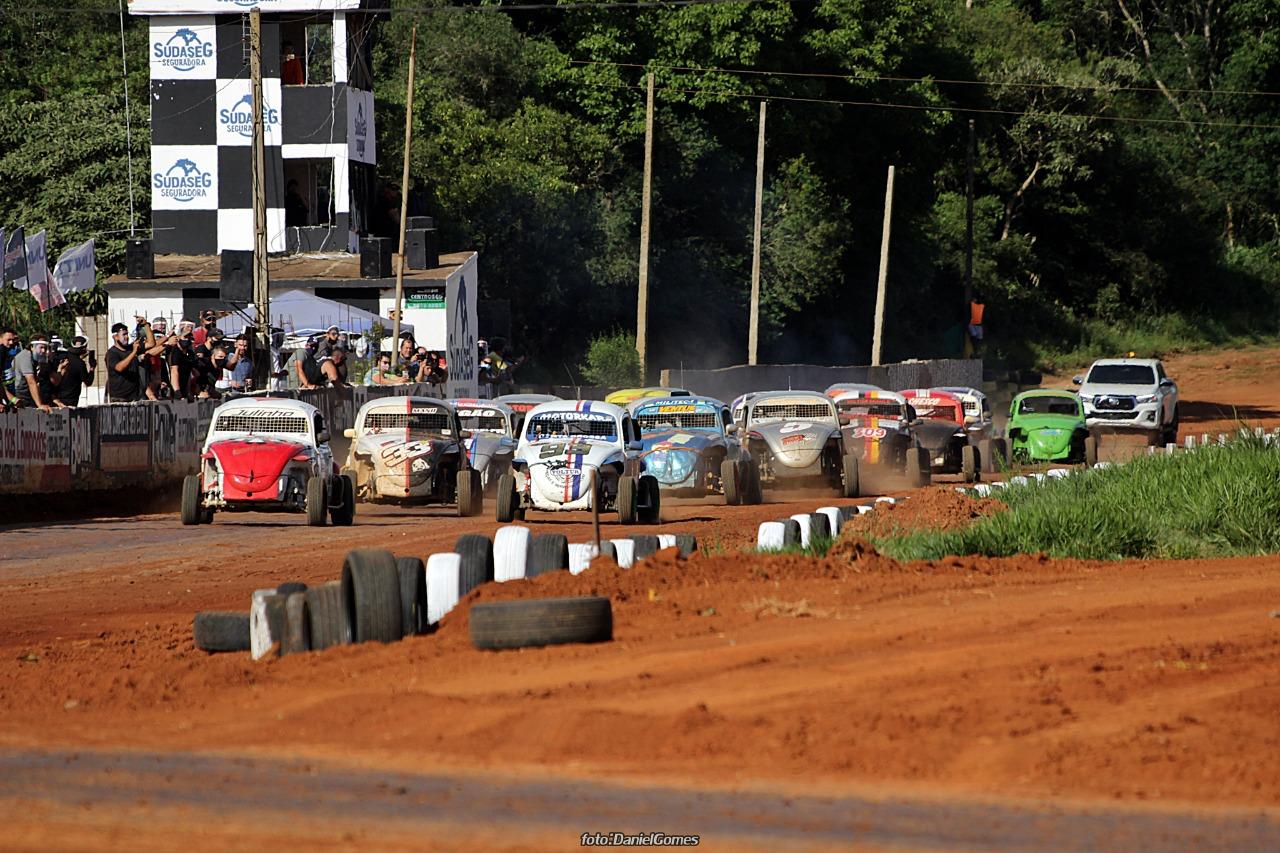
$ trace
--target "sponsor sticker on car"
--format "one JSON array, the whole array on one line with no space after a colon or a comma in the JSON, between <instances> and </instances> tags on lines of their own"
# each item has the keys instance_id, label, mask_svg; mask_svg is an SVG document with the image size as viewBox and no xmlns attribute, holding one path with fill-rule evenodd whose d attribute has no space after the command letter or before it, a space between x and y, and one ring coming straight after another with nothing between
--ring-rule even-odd
<instances>
[{"instance_id":1,"label":"sponsor sticker on car","mask_svg":"<svg viewBox=\"0 0 1280 853\"><path fill-rule=\"evenodd\" d=\"M786 436L782 440L782 444L785 446L808 443L809 439L809 436L802 434L795 434Z\"/></svg>"}]
</instances>

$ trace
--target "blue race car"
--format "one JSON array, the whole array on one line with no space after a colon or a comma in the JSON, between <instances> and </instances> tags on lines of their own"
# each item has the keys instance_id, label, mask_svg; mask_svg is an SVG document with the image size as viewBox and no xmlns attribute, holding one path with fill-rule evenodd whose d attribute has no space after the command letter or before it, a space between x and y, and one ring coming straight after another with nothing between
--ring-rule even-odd
<instances>
[{"instance_id":1,"label":"blue race car","mask_svg":"<svg viewBox=\"0 0 1280 853\"><path fill-rule=\"evenodd\" d=\"M627 407L640 429L642 438L642 457L645 473L656 478L661 489L677 497L700 497L723 494L728 505L761 503L762 495L757 469L738 437L738 426L733 421L729 408L719 400L703 397L673 397L641 398Z\"/></svg>"}]
</instances>

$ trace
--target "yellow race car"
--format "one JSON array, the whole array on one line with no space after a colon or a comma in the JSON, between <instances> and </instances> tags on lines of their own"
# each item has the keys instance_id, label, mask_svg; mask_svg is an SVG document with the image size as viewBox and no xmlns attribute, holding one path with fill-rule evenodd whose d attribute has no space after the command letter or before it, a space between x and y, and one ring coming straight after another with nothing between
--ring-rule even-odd
<instances>
[{"instance_id":1,"label":"yellow race car","mask_svg":"<svg viewBox=\"0 0 1280 853\"><path fill-rule=\"evenodd\" d=\"M660 387L647 387L641 388L621 389L613 392L606 396L604 401L611 404L625 407L636 400L643 398L662 397L677 397L692 396L688 390Z\"/></svg>"}]
</instances>

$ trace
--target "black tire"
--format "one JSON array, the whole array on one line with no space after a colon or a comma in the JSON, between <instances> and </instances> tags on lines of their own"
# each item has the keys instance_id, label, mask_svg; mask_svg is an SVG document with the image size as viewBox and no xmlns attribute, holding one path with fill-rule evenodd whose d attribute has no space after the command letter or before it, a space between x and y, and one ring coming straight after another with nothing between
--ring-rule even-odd
<instances>
[{"instance_id":1,"label":"black tire","mask_svg":"<svg viewBox=\"0 0 1280 853\"><path fill-rule=\"evenodd\" d=\"M313 651L319 651L332 646L348 645L352 642L349 616L341 582L336 581L308 589L305 594L310 618L310 646Z\"/></svg>"},{"instance_id":2,"label":"black tire","mask_svg":"<svg viewBox=\"0 0 1280 853\"><path fill-rule=\"evenodd\" d=\"M746 502L752 505L758 505L763 503L763 487L760 472L757 466L748 463L746 467L749 473L749 496Z\"/></svg>"},{"instance_id":3,"label":"black tire","mask_svg":"<svg viewBox=\"0 0 1280 853\"><path fill-rule=\"evenodd\" d=\"M396 564L399 580L401 608L401 621L403 637L414 636L425 632L427 616L427 596L425 566L421 559L414 557L397 557Z\"/></svg>"},{"instance_id":4,"label":"black tire","mask_svg":"<svg viewBox=\"0 0 1280 853\"><path fill-rule=\"evenodd\" d=\"M459 517L472 517L482 513L483 489L480 472L474 469L468 468L459 471L457 475L456 487L457 513Z\"/></svg>"},{"instance_id":5,"label":"black tire","mask_svg":"<svg viewBox=\"0 0 1280 853\"><path fill-rule=\"evenodd\" d=\"M842 524L845 524L858 515L857 506L842 506L838 508L840 515Z\"/></svg>"},{"instance_id":6,"label":"black tire","mask_svg":"<svg viewBox=\"0 0 1280 853\"><path fill-rule=\"evenodd\" d=\"M784 525L783 547L798 546L801 544L801 529L798 521L789 518L780 520Z\"/></svg>"},{"instance_id":7,"label":"black tire","mask_svg":"<svg viewBox=\"0 0 1280 853\"><path fill-rule=\"evenodd\" d=\"M492 540L488 537L480 534L463 534L456 542L454 551L460 555L459 588L459 597L463 596L479 585L494 581L494 548Z\"/></svg>"},{"instance_id":8,"label":"black tire","mask_svg":"<svg viewBox=\"0 0 1280 853\"><path fill-rule=\"evenodd\" d=\"M601 597L579 597L575 598L531 599L472 605L469 615L470 636L474 646L480 649L508 649L569 643L592 643L609 641L612 637L612 619L609 599Z\"/></svg>"},{"instance_id":9,"label":"black tire","mask_svg":"<svg viewBox=\"0 0 1280 853\"><path fill-rule=\"evenodd\" d=\"M308 480L306 490L306 506L307 522L309 526L324 526L328 516L328 497L327 478L321 475L315 475Z\"/></svg>"},{"instance_id":10,"label":"black tire","mask_svg":"<svg viewBox=\"0 0 1280 853\"><path fill-rule=\"evenodd\" d=\"M637 508L638 488L636 479L630 475L623 475L618 478L616 505L619 516L619 523L626 525L637 523Z\"/></svg>"},{"instance_id":11,"label":"black tire","mask_svg":"<svg viewBox=\"0 0 1280 853\"><path fill-rule=\"evenodd\" d=\"M912 487L918 486L921 478L921 462L919 454L916 453L916 448L907 448L904 464L904 475L906 479Z\"/></svg>"},{"instance_id":12,"label":"black tire","mask_svg":"<svg viewBox=\"0 0 1280 853\"><path fill-rule=\"evenodd\" d=\"M677 534L675 538L680 557L684 558L688 557L697 550L697 545L696 536L689 534Z\"/></svg>"},{"instance_id":13,"label":"black tire","mask_svg":"<svg viewBox=\"0 0 1280 853\"><path fill-rule=\"evenodd\" d=\"M658 536L650 534L642 534L629 537L634 545L633 560L638 561L653 555L659 550L660 544Z\"/></svg>"},{"instance_id":14,"label":"black tire","mask_svg":"<svg viewBox=\"0 0 1280 853\"><path fill-rule=\"evenodd\" d=\"M743 484L740 478L741 469L735 461L726 459L721 462L720 471L721 481L725 498L726 505L737 506L743 502Z\"/></svg>"},{"instance_id":15,"label":"black tire","mask_svg":"<svg viewBox=\"0 0 1280 853\"><path fill-rule=\"evenodd\" d=\"M310 651L310 615L305 591L298 591L285 597L285 629L280 644L280 655L286 655Z\"/></svg>"},{"instance_id":16,"label":"black tire","mask_svg":"<svg viewBox=\"0 0 1280 853\"><path fill-rule=\"evenodd\" d=\"M916 446L909 451L916 456L918 461L917 464L919 471L919 475L915 482L915 486L919 488L927 487L932 484L932 474L931 461L928 452L925 448Z\"/></svg>"},{"instance_id":17,"label":"black tire","mask_svg":"<svg viewBox=\"0 0 1280 853\"><path fill-rule=\"evenodd\" d=\"M962 447L961 454L961 472L966 483L972 483L977 481L979 472L980 459L977 448L972 445L967 444Z\"/></svg>"},{"instance_id":18,"label":"black tire","mask_svg":"<svg viewBox=\"0 0 1280 853\"><path fill-rule=\"evenodd\" d=\"M810 535L811 544L814 540L821 539L830 539L832 536L829 520L825 514L817 513L809 513Z\"/></svg>"},{"instance_id":19,"label":"black tire","mask_svg":"<svg viewBox=\"0 0 1280 853\"><path fill-rule=\"evenodd\" d=\"M599 553L596 559L602 558L606 558L616 563L617 561L617 551L612 541L602 539L599 546Z\"/></svg>"},{"instance_id":20,"label":"black tire","mask_svg":"<svg viewBox=\"0 0 1280 853\"><path fill-rule=\"evenodd\" d=\"M355 498L353 481L347 475L341 475L334 480L334 487L339 493L339 504L330 508L330 518L333 525L338 526L350 526L353 522L355 514Z\"/></svg>"},{"instance_id":21,"label":"black tire","mask_svg":"<svg viewBox=\"0 0 1280 853\"><path fill-rule=\"evenodd\" d=\"M660 485L655 477L646 475L639 478L639 487L644 496L637 510L638 520L643 524L660 524Z\"/></svg>"},{"instance_id":22,"label":"black tire","mask_svg":"<svg viewBox=\"0 0 1280 853\"><path fill-rule=\"evenodd\" d=\"M979 457L982 463L982 469L983 473L996 473L998 469L996 457L993 452L992 441L988 439L984 439L979 442L978 447Z\"/></svg>"},{"instance_id":23,"label":"black tire","mask_svg":"<svg viewBox=\"0 0 1280 853\"><path fill-rule=\"evenodd\" d=\"M185 476L182 483L181 506L181 523L186 526L201 524L205 509L201 506L201 476L197 474Z\"/></svg>"},{"instance_id":24,"label":"black tire","mask_svg":"<svg viewBox=\"0 0 1280 853\"><path fill-rule=\"evenodd\" d=\"M510 523L515 519L519 506L519 497L517 491L515 476L509 473L502 475L499 479L497 490L496 511L496 520L500 523Z\"/></svg>"},{"instance_id":25,"label":"black tire","mask_svg":"<svg viewBox=\"0 0 1280 853\"><path fill-rule=\"evenodd\" d=\"M250 650L250 618L248 612L203 611L196 614L193 621L193 637L195 645L200 650L213 653Z\"/></svg>"},{"instance_id":26,"label":"black tire","mask_svg":"<svg viewBox=\"0 0 1280 853\"><path fill-rule=\"evenodd\" d=\"M399 574L394 555L389 551L381 549L357 549L348 553L344 562L342 574L342 591L351 618L352 640L356 643L375 641L387 643L400 639L403 633Z\"/></svg>"},{"instance_id":27,"label":"black tire","mask_svg":"<svg viewBox=\"0 0 1280 853\"><path fill-rule=\"evenodd\" d=\"M288 596L293 594L307 591L308 585L302 582L286 582L276 586L275 594L280 595Z\"/></svg>"},{"instance_id":28,"label":"black tire","mask_svg":"<svg viewBox=\"0 0 1280 853\"><path fill-rule=\"evenodd\" d=\"M1010 444L1006 438L998 438L992 440L992 447L998 461L1007 469L1012 463L1012 458L1010 448Z\"/></svg>"},{"instance_id":29,"label":"black tire","mask_svg":"<svg viewBox=\"0 0 1280 853\"><path fill-rule=\"evenodd\" d=\"M276 657L284 654L285 639L287 628L287 615L286 610L287 596L275 594L264 599L266 623Z\"/></svg>"},{"instance_id":30,"label":"black tire","mask_svg":"<svg viewBox=\"0 0 1280 853\"><path fill-rule=\"evenodd\" d=\"M842 462L842 495L846 498L855 498L860 496L860 486L859 461L857 457L850 454L843 457Z\"/></svg>"},{"instance_id":31,"label":"black tire","mask_svg":"<svg viewBox=\"0 0 1280 853\"><path fill-rule=\"evenodd\" d=\"M1084 463L1086 467L1092 468L1097 464L1098 458L1098 444L1096 436L1090 435L1084 439Z\"/></svg>"},{"instance_id":32,"label":"black tire","mask_svg":"<svg viewBox=\"0 0 1280 853\"><path fill-rule=\"evenodd\" d=\"M532 537L526 564L526 578L535 577L546 572L567 570L569 566L568 545L567 537L562 534L545 534Z\"/></svg>"}]
</instances>

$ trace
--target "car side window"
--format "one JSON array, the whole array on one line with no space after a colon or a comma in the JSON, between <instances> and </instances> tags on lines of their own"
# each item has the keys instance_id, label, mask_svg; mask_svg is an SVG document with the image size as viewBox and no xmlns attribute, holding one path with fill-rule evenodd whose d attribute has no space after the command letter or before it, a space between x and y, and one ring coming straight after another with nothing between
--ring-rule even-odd
<instances>
[{"instance_id":1,"label":"car side window","mask_svg":"<svg viewBox=\"0 0 1280 853\"><path fill-rule=\"evenodd\" d=\"M982 400L981 409L982 419L986 420L990 419L991 413L990 405L988 400L984 399Z\"/></svg>"},{"instance_id":2,"label":"car side window","mask_svg":"<svg viewBox=\"0 0 1280 853\"><path fill-rule=\"evenodd\" d=\"M314 418L314 428L317 439L324 430L325 429L323 416L317 412Z\"/></svg>"}]
</instances>

